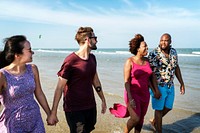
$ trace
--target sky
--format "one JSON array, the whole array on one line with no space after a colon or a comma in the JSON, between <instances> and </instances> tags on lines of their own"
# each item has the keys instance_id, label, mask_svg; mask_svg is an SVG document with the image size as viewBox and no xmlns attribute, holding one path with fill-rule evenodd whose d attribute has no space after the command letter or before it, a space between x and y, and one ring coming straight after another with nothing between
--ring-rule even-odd
<instances>
[{"instance_id":1,"label":"sky","mask_svg":"<svg viewBox=\"0 0 200 133\"><path fill-rule=\"evenodd\" d=\"M129 41L137 34L142 34L149 48L157 47L159 43L160 37L163 33L169 33L172 37L172 46L176 48L200 48L200 0L0 0L0 34L1 48L3 45L3 39L15 35L25 35L30 42L31 42L32 48L77 48L78 45L74 38L78 28L88 26L93 28L95 33L98 38L98 48L128 48Z\"/></svg>"}]
</instances>

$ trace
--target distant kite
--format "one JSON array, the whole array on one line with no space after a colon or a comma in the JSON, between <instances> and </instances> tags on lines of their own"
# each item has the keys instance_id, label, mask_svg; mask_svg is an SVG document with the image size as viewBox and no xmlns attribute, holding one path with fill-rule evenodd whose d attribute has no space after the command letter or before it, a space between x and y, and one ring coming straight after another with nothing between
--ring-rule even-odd
<instances>
[{"instance_id":1,"label":"distant kite","mask_svg":"<svg viewBox=\"0 0 200 133\"><path fill-rule=\"evenodd\" d=\"M41 39L41 36L43 35L39 35L39 39Z\"/></svg>"}]
</instances>

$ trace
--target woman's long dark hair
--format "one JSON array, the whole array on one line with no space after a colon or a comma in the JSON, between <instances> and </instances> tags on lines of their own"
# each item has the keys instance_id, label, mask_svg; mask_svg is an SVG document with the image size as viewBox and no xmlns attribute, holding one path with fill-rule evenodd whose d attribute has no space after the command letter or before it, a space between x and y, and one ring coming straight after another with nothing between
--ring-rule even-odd
<instances>
[{"instance_id":1,"label":"woman's long dark hair","mask_svg":"<svg viewBox=\"0 0 200 133\"><path fill-rule=\"evenodd\" d=\"M10 64L14 61L15 57L15 54L22 54L22 51L24 47L24 42L26 41L26 37L22 35L17 35L4 39L4 45L5 43L4 50L0 52L0 68L2 68Z\"/></svg>"}]
</instances>

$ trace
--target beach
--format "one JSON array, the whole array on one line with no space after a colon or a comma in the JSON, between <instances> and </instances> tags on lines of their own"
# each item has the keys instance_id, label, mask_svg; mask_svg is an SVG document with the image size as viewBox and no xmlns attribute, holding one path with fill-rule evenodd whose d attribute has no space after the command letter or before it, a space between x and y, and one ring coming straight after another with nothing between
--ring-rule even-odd
<instances>
[{"instance_id":1,"label":"beach","mask_svg":"<svg viewBox=\"0 0 200 133\"><path fill-rule=\"evenodd\" d=\"M185 111L180 109L175 108L170 112L168 113L166 117L164 117L163 122L163 133L200 133L200 113L197 113L189 111ZM96 94L97 108L97 123L95 127L95 130L91 133L123 133L123 130L125 125L128 118L117 118L110 114L109 110L107 108L107 112L105 114L101 114L101 108L100 106L101 102L97 96ZM56 125L57 126L51 126L47 125L46 120L46 115L42 109L41 110L43 120L45 125L46 133L69 133L69 129L66 121L65 118L64 112L62 108L62 100L59 105L58 114L57 112L59 121ZM150 104L146 115L144 120L144 124L141 133L152 133L153 131L149 123L149 118L150 120L153 116L153 111L151 108L151 104ZM119 102L120 103L124 103L123 99L122 97L106 94L105 95L106 99L108 108L113 106L113 103ZM52 105L52 98L50 101L50 96L49 98L47 95L50 106ZM135 131L133 130L130 132L132 133Z\"/></svg>"},{"instance_id":2,"label":"beach","mask_svg":"<svg viewBox=\"0 0 200 133\"><path fill-rule=\"evenodd\" d=\"M175 108L170 112L168 113L166 117L164 117L163 122L163 132L166 133L200 133L200 113L195 113L190 111L186 111L179 109ZM96 95L97 103L97 112L98 114L97 119L97 123L93 132L94 133L123 133L124 126L126 125L126 120L127 122L128 118L117 118L110 114L109 109L105 114L101 114L101 102L97 96ZM46 132L49 133L69 133L69 129L66 122L64 113L62 109L62 105L61 103L58 111L58 115L59 123L58 122L56 126L47 126L45 121L46 117L43 112L43 116L45 124ZM150 103L148 111L145 117L144 124L141 132L144 133L152 133L153 131L150 125L149 121L153 116L153 110L151 109L151 105ZM118 96L111 95L105 94L106 99L108 108L113 106L113 103L119 102L120 103L124 103L123 98ZM134 130L131 131L134 132Z\"/></svg>"},{"instance_id":3,"label":"beach","mask_svg":"<svg viewBox=\"0 0 200 133\"><path fill-rule=\"evenodd\" d=\"M175 98L174 107L163 119L163 133L200 133L200 113L199 102L200 90L198 84L200 80L199 80L197 72L200 68L197 66L200 66L200 54L193 54L192 52L196 51L200 51L200 49L179 49L179 62L186 88L186 95L179 95L179 84L176 78L175 81L176 94ZM131 56L127 49L122 49L124 50L119 49L115 50L111 49L102 49L104 50L94 51L97 61L97 68L100 79L103 87L104 93L107 103L107 111L105 114L101 114L101 107L100 109L101 102L96 94L97 110L98 115L97 118L97 123L93 132L94 133L122 133L125 125L128 118L117 118L110 114L109 109L111 107L113 107L113 103L121 103L125 105L123 98L123 93L124 89L123 84L123 66L126 59ZM47 97L50 106L52 105L53 97L57 81L57 76L56 74L60 68L65 57L76 49L40 49L35 51L34 59L33 63L34 63L38 66L40 73L41 83L44 91ZM49 126L45 125L47 133L52 133L59 132L57 133L69 132L69 129L65 119L65 117L62 106L62 98L59 104L58 116L59 122L56 126ZM153 112L150 101L148 111L145 117L144 124L141 132L146 133L153 132L150 125L149 121L153 116ZM45 123L46 116L43 113L43 118Z\"/></svg>"},{"instance_id":4,"label":"beach","mask_svg":"<svg viewBox=\"0 0 200 133\"><path fill-rule=\"evenodd\" d=\"M179 84L176 78L175 81L176 94L175 98L174 107L163 119L163 133L200 133L200 111L199 102L200 90L199 85L200 81L199 77L200 65L200 49L178 49L179 59L179 63L186 88L186 95L180 95L179 90ZM93 51L96 57L97 61L97 68L98 72L102 85L107 104L107 111L105 114L101 114L101 102L95 91L95 95L97 104L97 122L93 133L122 133L125 125L128 118L117 118L110 114L109 109L115 103L121 103L125 105L123 98L124 85L123 84L123 67L126 59L131 56L127 49L102 49L95 51ZM51 108L53 100L54 92L58 79L57 74L63 62L64 58L77 49L35 49L33 57L33 63L37 65L40 73L40 78L42 87L47 99ZM61 98L59 105L58 114L57 112L59 121L56 126L48 126L46 123L46 116L41 108L42 116L45 124L46 132L49 133L69 133L69 129L66 121L62 106L63 101ZM144 124L141 133L148 133L153 132L150 125L149 121L153 116L153 112L150 101L148 110L144 120ZM192 52L198 52L194 54Z\"/></svg>"}]
</instances>

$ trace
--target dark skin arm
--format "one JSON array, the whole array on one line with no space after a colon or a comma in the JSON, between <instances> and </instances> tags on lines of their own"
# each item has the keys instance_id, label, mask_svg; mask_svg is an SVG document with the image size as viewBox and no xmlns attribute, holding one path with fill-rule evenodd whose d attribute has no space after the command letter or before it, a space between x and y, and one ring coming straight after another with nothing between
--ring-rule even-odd
<instances>
[{"instance_id":1,"label":"dark skin arm","mask_svg":"<svg viewBox=\"0 0 200 133\"><path fill-rule=\"evenodd\" d=\"M156 81L156 76L153 72L152 75L150 77L149 82L150 80L149 85L151 89L154 94L154 96L157 100L158 99L161 97L161 94L159 90L158 91L157 79Z\"/></svg>"},{"instance_id":2,"label":"dark skin arm","mask_svg":"<svg viewBox=\"0 0 200 133\"><path fill-rule=\"evenodd\" d=\"M158 88L157 80L156 76L154 72L152 72L151 76L149 78L149 86L151 89L153 93L155 98L158 99L161 97L161 94ZM144 59L148 62L149 62L149 59L147 58ZM151 69L153 70L152 67Z\"/></svg>"},{"instance_id":3,"label":"dark skin arm","mask_svg":"<svg viewBox=\"0 0 200 133\"><path fill-rule=\"evenodd\" d=\"M183 94L181 95L185 94L185 88L184 83L182 77L182 76L179 65L178 64L175 70L175 74L180 84L180 94Z\"/></svg>"},{"instance_id":4,"label":"dark skin arm","mask_svg":"<svg viewBox=\"0 0 200 133\"><path fill-rule=\"evenodd\" d=\"M128 97L129 101L129 105L133 108L135 108L136 107L134 99L132 97L130 90L130 86L131 82L130 84L131 80L130 82L131 77L130 72L131 74L132 62L131 56L130 59L129 57L125 63L124 68L124 85L127 92Z\"/></svg>"}]
</instances>

